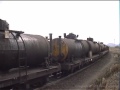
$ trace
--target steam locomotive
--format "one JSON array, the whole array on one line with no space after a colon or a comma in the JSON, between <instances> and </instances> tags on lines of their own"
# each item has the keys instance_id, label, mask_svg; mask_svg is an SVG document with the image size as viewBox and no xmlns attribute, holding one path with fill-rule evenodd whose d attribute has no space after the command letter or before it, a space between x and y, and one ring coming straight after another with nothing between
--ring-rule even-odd
<instances>
[{"instance_id":1,"label":"steam locomotive","mask_svg":"<svg viewBox=\"0 0 120 90\"><path fill-rule=\"evenodd\" d=\"M80 68L79 69L85 65L95 61L107 54L109 51L109 47L102 43L98 43L93 40L93 38L87 38L87 40L77 39L78 37L79 36L72 33L69 33L67 36L65 32L64 34L64 38L61 38L61 37L52 39L52 34L50 34L49 39L39 35L24 34L24 32L20 31L13 30L9 30L9 24L4 20L0 19L0 88L11 88L16 89L17 87L18 86L26 88L30 88L34 86L36 83L40 83L45 84L47 80L47 79L51 74L56 75L62 72L73 72L76 68Z\"/></svg>"}]
</instances>

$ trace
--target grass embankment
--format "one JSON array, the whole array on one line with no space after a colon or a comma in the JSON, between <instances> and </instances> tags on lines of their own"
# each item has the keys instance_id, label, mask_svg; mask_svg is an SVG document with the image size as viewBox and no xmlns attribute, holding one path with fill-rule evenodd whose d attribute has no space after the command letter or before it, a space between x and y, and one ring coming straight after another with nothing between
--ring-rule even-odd
<instances>
[{"instance_id":1,"label":"grass embankment","mask_svg":"<svg viewBox=\"0 0 120 90\"><path fill-rule=\"evenodd\" d=\"M94 83L88 87L88 89L93 90L106 90L106 86L108 82L108 79L117 73L120 72L120 49L118 48L110 48L110 53L113 54L113 60L115 60L115 63L106 69L106 72L103 74L97 79L96 79ZM115 88L114 90L116 90Z\"/></svg>"}]
</instances>

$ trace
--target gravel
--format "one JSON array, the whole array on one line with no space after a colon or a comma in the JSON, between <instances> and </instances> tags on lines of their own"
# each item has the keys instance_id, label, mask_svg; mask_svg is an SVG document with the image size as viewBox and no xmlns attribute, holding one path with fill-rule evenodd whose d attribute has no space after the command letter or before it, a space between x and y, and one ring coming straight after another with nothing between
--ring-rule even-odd
<instances>
[{"instance_id":1,"label":"gravel","mask_svg":"<svg viewBox=\"0 0 120 90\"><path fill-rule=\"evenodd\" d=\"M86 90L86 89L90 84L90 83L94 82L94 80L98 78L104 71L105 73L106 68L113 64L114 63L113 56L113 55L110 51L110 53L106 55L106 56L96 62L94 63L96 64L94 64L88 68L84 70L79 73L78 73L73 76L66 78L65 79L58 82L49 86L47 86L41 89L36 89L39 90Z\"/></svg>"}]
</instances>

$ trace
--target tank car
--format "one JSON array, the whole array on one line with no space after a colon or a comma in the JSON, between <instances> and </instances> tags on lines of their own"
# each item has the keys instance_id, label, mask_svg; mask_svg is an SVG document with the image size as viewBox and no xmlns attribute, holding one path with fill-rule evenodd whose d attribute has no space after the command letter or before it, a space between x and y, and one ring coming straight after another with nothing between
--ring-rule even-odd
<instances>
[{"instance_id":1,"label":"tank car","mask_svg":"<svg viewBox=\"0 0 120 90\"><path fill-rule=\"evenodd\" d=\"M87 38L88 43L90 47L90 51L91 50L93 55L99 53L100 49L98 43L94 41L93 42L93 38Z\"/></svg>"},{"instance_id":2,"label":"tank car","mask_svg":"<svg viewBox=\"0 0 120 90\"><path fill-rule=\"evenodd\" d=\"M90 41L90 39L86 39L88 40L81 40L80 44L81 43L82 44L83 52L84 54L82 55L85 55L87 58L89 55L90 50L91 51L93 55L99 53L99 46L97 42ZM93 40L93 39L92 38L92 40Z\"/></svg>"},{"instance_id":3,"label":"tank car","mask_svg":"<svg viewBox=\"0 0 120 90\"><path fill-rule=\"evenodd\" d=\"M23 64L24 66L27 59L27 65L30 67L35 67L45 62L45 58L48 57L48 53L50 52L50 48L48 40L42 36L38 35L23 34L20 32L14 31L16 32L11 31L8 31L10 33L7 33L8 38L5 37L6 33L5 30L6 32L8 28L8 25L9 24L4 24L7 22L3 22L1 26L0 35L0 59L1 57L0 62L0 70L5 71L3 70L8 70L12 68L17 68L21 63L21 67ZM0 22L2 22L1 19ZM5 25L6 25L7 25L6 27Z\"/></svg>"},{"instance_id":4,"label":"tank car","mask_svg":"<svg viewBox=\"0 0 120 90\"><path fill-rule=\"evenodd\" d=\"M104 51L105 47L103 43L104 42L100 42L101 52Z\"/></svg>"},{"instance_id":5,"label":"tank car","mask_svg":"<svg viewBox=\"0 0 120 90\"><path fill-rule=\"evenodd\" d=\"M60 72L61 68L62 67L58 64L55 64L53 65L50 63L51 49L52 34L50 34L50 41L42 36L39 35L23 34L24 32L21 31L9 30L9 24L5 21L0 19L0 89L4 89L6 88L15 90L20 88L21 90L26 89L28 90L35 85L37 84L35 83L39 83L39 85L44 85L47 81L47 79L51 74Z\"/></svg>"},{"instance_id":6,"label":"tank car","mask_svg":"<svg viewBox=\"0 0 120 90\"><path fill-rule=\"evenodd\" d=\"M83 50L81 43L74 40L73 39L61 38L60 42L59 39L60 38L55 38L57 39L53 39L53 54L54 58L59 59L60 62L62 62L66 60L69 60L73 58L80 58L83 53L82 54ZM59 48L60 46L60 50Z\"/></svg>"}]
</instances>

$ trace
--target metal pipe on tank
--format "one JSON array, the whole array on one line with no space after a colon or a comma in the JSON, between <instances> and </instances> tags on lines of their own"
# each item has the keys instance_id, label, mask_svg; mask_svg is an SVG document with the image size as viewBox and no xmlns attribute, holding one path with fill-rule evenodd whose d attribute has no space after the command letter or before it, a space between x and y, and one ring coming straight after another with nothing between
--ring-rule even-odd
<instances>
[{"instance_id":1,"label":"metal pipe on tank","mask_svg":"<svg viewBox=\"0 0 120 90\"><path fill-rule=\"evenodd\" d=\"M61 56L61 36L59 36L59 56Z\"/></svg>"},{"instance_id":2,"label":"metal pipe on tank","mask_svg":"<svg viewBox=\"0 0 120 90\"><path fill-rule=\"evenodd\" d=\"M50 42L50 56L52 53L52 33L49 34Z\"/></svg>"},{"instance_id":3,"label":"metal pipe on tank","mask_svg":"<svg viewBox=\"0 0 120 90\"><path fill-rule=\"evenodd\" d=\"M66 33L64 33L64 38L66 38Z\"/></svg>"},{"instance_id":4,"label":"metal pipe on tank","mask_svg":"<svg viewBox=\"0 0 120 90\"><path fill-rule=\"evenodd\" d=\"M89 53L89 57L91 60L92 56L92 51L90 49Z\"/></svg>"}]
</instances>

